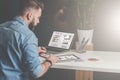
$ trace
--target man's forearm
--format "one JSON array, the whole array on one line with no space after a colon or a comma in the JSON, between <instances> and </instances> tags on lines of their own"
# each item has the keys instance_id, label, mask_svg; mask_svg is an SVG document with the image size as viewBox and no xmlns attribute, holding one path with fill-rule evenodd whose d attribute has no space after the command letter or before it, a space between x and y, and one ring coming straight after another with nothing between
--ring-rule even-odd
<instances>
[{"instance_id":1,"label":"man's forearm","mask_svg":"<svg viewBox=\"0 0 120 80\"><path fill-rule=\"evenodd\" d=\"M46 73L51 66L51 63L47 62L46 60L43 64L42 62L43 69L42 72L39 77L40 77Z\"/></svg>"}]
</instances>

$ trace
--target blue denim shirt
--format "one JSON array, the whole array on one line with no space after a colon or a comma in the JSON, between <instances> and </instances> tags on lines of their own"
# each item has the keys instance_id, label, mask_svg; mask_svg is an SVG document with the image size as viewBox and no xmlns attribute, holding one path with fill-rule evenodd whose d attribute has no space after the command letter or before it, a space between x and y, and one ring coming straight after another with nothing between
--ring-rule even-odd
<instances>
[{"instance_id":1,"label":"blue denim shirt","mask_svg":"<svg viewBox=\"0 0 120 80\"><path fill-rule=\"evenodd\" d=\"M0 25L0 80L30 80L29 77L32 76L34 78L36 78L41 74L42 70L42 66L39 58L38 51L38 41L34 33L29 29L27 24L21 19L23 18L17 17L11 21L1 24Z\"/></svg>"}]
</instances>

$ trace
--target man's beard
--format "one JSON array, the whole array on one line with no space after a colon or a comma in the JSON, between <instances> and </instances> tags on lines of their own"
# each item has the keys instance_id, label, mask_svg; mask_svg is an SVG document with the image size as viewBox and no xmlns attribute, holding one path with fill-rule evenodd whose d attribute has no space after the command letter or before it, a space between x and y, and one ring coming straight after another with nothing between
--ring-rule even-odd
<instances>
[{"instance_id":1,"label":"man's beard","mask_svg":"<svg viewBox=\"0 0 120 80\"><path fill-rule=\"evenodd\" d=\"M35 30L36 24L35 26L33 21L31 21L31 23L29 25L29 29L33 31Z\"/></svg>"}]
</instances>

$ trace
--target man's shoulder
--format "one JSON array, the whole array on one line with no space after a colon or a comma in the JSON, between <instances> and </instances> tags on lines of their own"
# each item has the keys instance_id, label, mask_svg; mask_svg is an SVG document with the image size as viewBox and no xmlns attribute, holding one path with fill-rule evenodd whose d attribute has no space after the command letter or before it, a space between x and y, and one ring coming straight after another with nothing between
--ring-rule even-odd
<instances>
[{"instance_id":1,"label":"man's shoulder","mask_svg":"<svg viewBox=\"0 0 120 80\"><path fill-rule=\"evenodd\" d=\"M22 24L16 21L12 21L14 22L11 22L10 28L15 31L21 34L26 35L34 33L28 28L28 26Z\"/></svg>"},{"instance_id":2,"label":"man's shoulder","mask_svg":"<svg viewBox=\"0 0 120 80\"><path fill-rule=\"evenodd\" d=\"M8 21L6 22L5 22L1 24L0 25L0 29L3 29L1 30L5 29L12 30L10 31L15 32L25 36L32 34L34 33L28 28L29 27L22 24L17 21Z\"/></svg>"},{"instance_id":3,"label":"man's shoulder","mask_svg":"<svg viewBox=\"0 0 120 80\"><path fill-rule=\"evenodd\" d=\"M0 24L0 28L7 27L10 23L10 21L6 21L6 22Z\"/></svg>"}]
</instances>

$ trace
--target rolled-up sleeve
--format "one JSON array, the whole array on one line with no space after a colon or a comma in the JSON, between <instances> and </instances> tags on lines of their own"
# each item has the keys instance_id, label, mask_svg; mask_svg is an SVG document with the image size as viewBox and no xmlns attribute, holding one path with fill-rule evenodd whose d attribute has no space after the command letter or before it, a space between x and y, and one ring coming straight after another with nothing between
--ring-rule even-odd
<instances>
[{"instance_id":1,"label":"rolled-up sleeve","mask_svg":"<svg viewBox=\"0 0 120 80\"><path fill-rule=\"evenodd\" d=\"M42 64L41 64L38 52L38 41L36 37L32 32L31 34L27 35L24 40L22 45L24 46L22 46L23 52L23 61L25 65L25 69L28 70L32 77L33 76L34 78L38 78L40 75L43 69Z\"/></svg>"}]
</instances>

